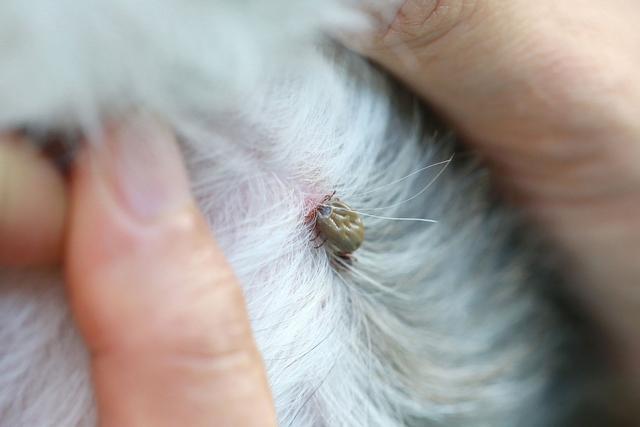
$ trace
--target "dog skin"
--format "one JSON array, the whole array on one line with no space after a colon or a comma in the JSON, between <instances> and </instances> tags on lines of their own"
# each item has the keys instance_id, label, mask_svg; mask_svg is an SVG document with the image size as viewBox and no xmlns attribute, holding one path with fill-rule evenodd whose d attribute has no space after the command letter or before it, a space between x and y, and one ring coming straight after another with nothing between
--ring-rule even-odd
<instances>
[{"instance_id":1,"label":"dog skin","mask_svg":"<svg viewBox=\"0 0 640 427\"><path fill-rule=\"evenodd\" d=\"M570 425L587 404L597 407L600 398L581 331L545 293L561 280L544 264L540 243L521 230L516 217L495 203L485 171L466 153L457 153L454 140L433 127L424 109L413 97L365 61L320 37L323 32L340 25L362 25L357 13L338 5L286 1L233 3L229 2L170 1L161 3L95 0L79 3L70 1L9 1L0 7L0 41L0 72L0 125L8 130L26 126L39 131L80 129L90 144L100 144L105 120L125 120L133 109L148 111L170 124L179 137L197 199L244 288L255 335L266 366L281 425L331 425L364 426L420 425L437 426L529 426ZM0 273L0 426L87 426L96 424L86 352L69 316L59 272L5 270ZM350 263L336 263L331 252L311 241L315 231L306 218L332 192L363 215L367 235ZM433 219L436 223L394 220L389 218Z\"/></svg>"}]
</instances>

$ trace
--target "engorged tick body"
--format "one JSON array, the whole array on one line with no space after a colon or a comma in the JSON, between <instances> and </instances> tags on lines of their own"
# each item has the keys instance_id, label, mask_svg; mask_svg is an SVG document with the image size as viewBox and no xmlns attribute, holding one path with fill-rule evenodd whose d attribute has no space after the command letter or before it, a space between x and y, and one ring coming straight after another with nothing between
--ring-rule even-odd
<instances>
[{"instance_id":1,"label":"engorged tick body","mask_svg":"<svg viewBox=\"0 0 640 427\"><path fill-rule=\"evenodd\" d=\"M318 235L324 242L331 253L336 256L342 258L349 258L351 254L359 248L363 242L365 234L365 227L360 215L352 209L345 203L332 195L325 197L313 213L313 219Z\"/></svg>"}]
</instances>

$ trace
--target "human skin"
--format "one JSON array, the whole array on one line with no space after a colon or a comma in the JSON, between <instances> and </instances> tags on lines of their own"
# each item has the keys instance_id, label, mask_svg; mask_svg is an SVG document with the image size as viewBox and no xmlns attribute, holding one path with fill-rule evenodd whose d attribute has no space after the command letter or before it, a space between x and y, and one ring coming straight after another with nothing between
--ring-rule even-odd
<instances>
[{"instance_id":1,"label":"human skin","mask_svg":"<svg viewBox=\"0 0 640 427\"><path fill-rule=\"evenodd\" d=\"M62 176L48 160L22 137L17 135L0 135L0 265L16 267L32 265L52 265L58 262L62 253L64 225L67 207L66 189Z\"/></svg>"},{"instance_id":2,"label":"human skin","mask_svg":"<svg viewBox=\"0 0 640 427\"><path fill-rule=\"evenodd\" d=\"M215 241L192 196L177 144L171 132L146 117L110 127L100 144L87 144L79 155L66 190L61 176L24 141L3 141L0 145L0 158L10 160L21 181L3 175L6 194L12 194L3 201L0 231L15 238L0 241L2 248L0 265L41 266L62 259L71 311L90 354L91 370L100 426L276 426L275 411L261 358L253 338L240 284ZM65 224L60 218L65 198L69 198L64 253L52 248L51 241L59 241ZM40 187L44 201L57 211L48 210L28 199L41 193L28 193L23 199L18 192ZM11 251L24 246L19 236L37 249L31 257L27 250L18 259ZM34 226L39 227L41 241L29 240ZM24 221L16 221L21 210L30 215ZM141 172L140 164L148 165Z\"/></svg>"},{"instance_id":3,"label":"human skin","mask_svg":"<svg viewBox=\"0 0 640 427\"><path fill-rule=\"evenodd\" d=\"M498 187L563 248L567 255L566 271L573 275L572 292L601 324L611 341L614 359L640 383L640 264L636 261L640 250L640 85L640 34L636 23L640 13L640 3L632 0L593 0L587 3L576 0L408 0L386 20L382 18L372 37L351 45L381 64L417 91L483 156L492 171Z\"/></svg>"},{"instance_id":4,"label":"human skin","mask_svg":"<svg viewBox=\"0 0 640 427\"><path fill-rule=\"evenodd\" d=\"M640 169L635 165L640 157L640 80L635 77L640 61L640 33L634 34L635 17L640 16L640 5L630 0L592 0L587 8L576 0L558 1L492 0L407 0L391 24L385 23L372 42L355 46L404 80L433 104L487 160L499 186L570 253L576 278L573 290L606 326L625 365L640 378L640 332L634 327L640 315L640 265L634 261L640 247ZM113 127L107 134L102 152L93 146L80 155L69 188L65 189L61 177L22 141L0 144L0 160L11 156L13 166L25 177L17 180L0 170L0 189L14 197L0 199L0 264L43 265L61 258L63 235L67 246L62 261L67 275L71 308L92 356L92 368L101 425L275 425L275 416L261 362L251 335L240 287L192 201L175 141L165 129L148 123L133 131ZM123 141L144 139L157 149L163 173L136 167L140 175L121 173L115 163L135 161L136 152L122 153ZM48 189L35 206L24 188ZM34 226L41 227L40 242L28 240ZM155 195L153 199L139 199L140 189ZM65 199L72 200L65 222Z\"/></svg>"}]
</instances>

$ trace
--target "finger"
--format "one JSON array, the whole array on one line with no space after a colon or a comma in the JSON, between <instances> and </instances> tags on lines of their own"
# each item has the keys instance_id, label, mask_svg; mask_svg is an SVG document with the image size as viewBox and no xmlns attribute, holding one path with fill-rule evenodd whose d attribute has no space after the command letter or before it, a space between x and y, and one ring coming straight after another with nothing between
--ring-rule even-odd
<instances>
[{"instance_id":1,"label":"finger","mask_svg":"<svg viewBox=\"0 0 640 427\"><path fill-rule=\"evenodd\" d=\"M224 256L212 237L189 192L187 179L175 141L169 134L144 119L106 132L104 143L89 148L80 158L72 180L72 203L66 268L71 307L90 352L100 422L102 426L275 426L275 415L261 358L253 340L240 286Z\"/></svg>"},{"instance_id":2,"label":"finger","mask_svg":"<svg viewBox=\"0 0 640 427\"><path fill-rule=\"evenodd\" d=\"M492 0L404 0L392 18L382 24L367 46L359 46L360 50L396 74L431 102L459 129L487 148L503 151L514 147L514 140L543 137L570 129L584 131L587 125L596 130L608 128L612 101L615 110L623 108L621 97L601 102L596 102L636 76L639 35L632 27L632 20L640 11L640 4L624 0L595 2L591 8L583 8L571 1L566 2L513 0L508 2ZM567 111L582 111L579 117L568 117ZM547 126L539 126L542 119Z\"/></svg>"},{"instance_id":3,"label":"finger","mask_svg":"<svg viewBox=\"0 0 640 427\"><path fill-rule=\"evenodd\" d=\"M0 140L0 266L18 266L54 264L59 260L62 250L62 240L66 208L66 192L63 178L52 163L46 159L32 146L25 140L16 136L2 136Z\"/></svg>"},{"instance_id":4,"label":"finger","mask_svg":"<svg viewBox=\"0 0 640 427\"><path fill-rule=\"evenodd\" d=\"M504 192L549 234L567 254L565 269L576 277L573 290L613 339L616 347L640 384L640 333L638 329L640 298L637 289L640 273L636 255L640 249L640 175L637 164L640 157L640 80L636 77L640 63L640 34L632 24L640 11L640 2L627 0L593 1L587 9L577 1L477 0L405 0L392 21L381 29L370 45L361 50L401 78L429 101L471 145L482 154Z\"/></svg>"}]
</instances>

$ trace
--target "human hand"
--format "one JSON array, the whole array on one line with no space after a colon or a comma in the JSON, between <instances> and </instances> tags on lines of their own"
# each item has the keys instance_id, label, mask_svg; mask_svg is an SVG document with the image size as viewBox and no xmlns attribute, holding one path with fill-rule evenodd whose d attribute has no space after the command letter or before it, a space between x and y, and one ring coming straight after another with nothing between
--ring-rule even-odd
<instances>
[{"instance_id":1,"label":"human hand","mask_svg":"<svg viewBox=\"0 0 640 427\"><path fill-rule=\"evenodd\" d=\"M90 353L93 384L98 410L98 421L101 426L276 426L276 417L262 361L253 339L241 288L192 199L176 142L168 131L145 120L107 130L104 142L87 146L77 160L68 190L55 167L22 138L7 135L0 145L0 213L0 266L30 266L56 263L61 260L65 271L71 310ZM65 256L61 257L65 213L68 209Z\"/></svg>"},{"instance_id":2,"label":"human hand","mask_svg":"<svg viewBox=\"0 0 640 427\"><path fill-rule=\"evenodd\" d=\"M64 223L66 211L66 191L63 179L53 164L22 136L5 134L0 136L0 266L18 267L52 265L59 261L62 250Z\"/></svg>"},{"instance_id":3,"label":"human hand","mask_svg":"<svg viewBox=\"0 0 640 427\"><path fill-rule=\"evenodd\" d=\"M568 253L574 264L566 269L576 271L575 292L606 327L621 358L640 380L640 264L636 261L640 250L640 145L640 35L636 22L640 14L640 2L627 0L564 1L492 0L405 0L368 40L353 46L393 72L426 98L487 161L504 193L545 228Z\"/></svg>"},{"instance_id":4,"label":"human hand","mask_svg":"<svg viewBox=\"0 0 640 427\"><path fill-rule=\"evenodd\" d=\"M140 120L106 130L104 141L81 152L72 176L69 230L65 266L71 310L91 355L92 374L101 426L276 426L275 413L261 357L254 342L240 284L213 238L190 193L188 181L175 140L170 132L147 120Z\"/></svg>"}]
</instances>

